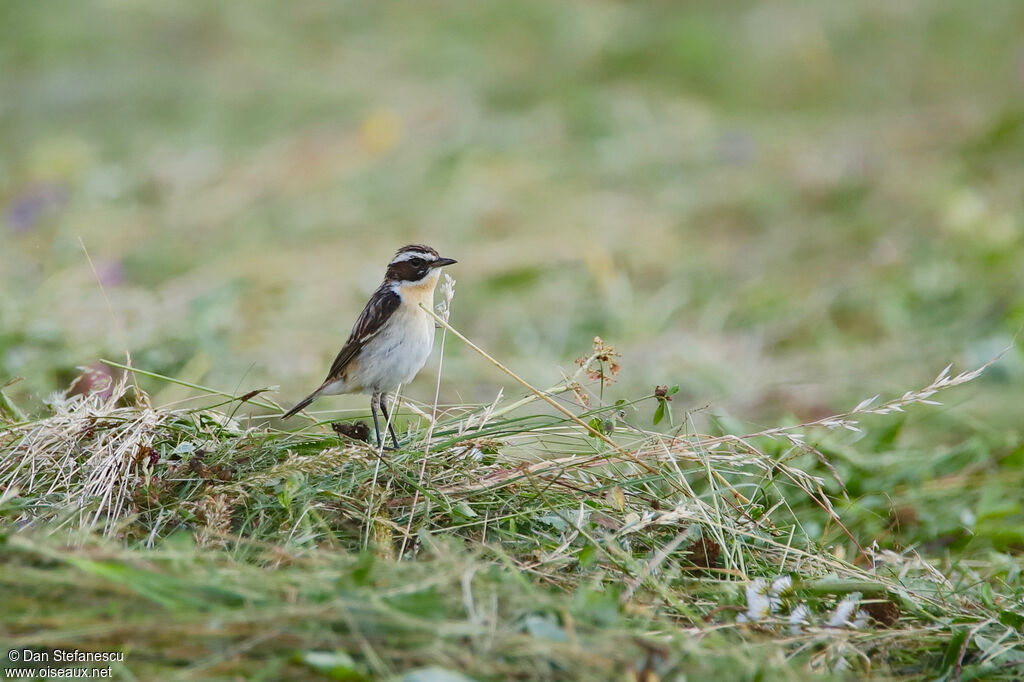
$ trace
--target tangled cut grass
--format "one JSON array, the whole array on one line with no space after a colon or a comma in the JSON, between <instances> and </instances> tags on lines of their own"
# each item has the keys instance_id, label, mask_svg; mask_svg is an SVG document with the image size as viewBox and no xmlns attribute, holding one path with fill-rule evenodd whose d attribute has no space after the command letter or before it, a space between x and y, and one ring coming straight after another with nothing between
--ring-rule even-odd
<instances>
[{"instance_id":1,"label":"tangled cut grass","mask_svg":"<svg viewBox=\"0 0 1024 682\"><path fill-rule=\"evenodd\" d=\"M930 385L874 407L875 399L825 419L746 434L659 433L638 426L637 417L650 401L665 402L664 390L638 401L524 414L535 401L581 395L580 378L608 349L595 343L595 353L560 385L519 400L450 407L406 405L420 417L400 451L384 457L376 448L315 429L287 432L260 426L218 409L155 409L122 378L109 393L53 399L48 418L8 424L0 434L1 512L8 526L6 588L27 596L0 621L0 632L19 645L71 643L101 647L130 642L156 657L144 665L187 674L249 672L269 658L280 671L344 669L356 677L384 677L419 665L441 665L484 677L606 679L612 674L647 679L723 669L794 679L808 672L962 673L969 647L968 669L978 674L1009 674L1021 660L1020 608L992 595L989 584L963 567L939 566L917 555L865 546L836 511L845 494L842 480L817 443L857 429L863 416L896 412L977 377L984 368L951 376L947 367ZM41 583L70 593L64 625L53 627L55 612L31 598ZM95 600L113 591L117 623L95 621ZM176 616L169 621L136 604L137 596Z\"/></svg>"}]
</instances>

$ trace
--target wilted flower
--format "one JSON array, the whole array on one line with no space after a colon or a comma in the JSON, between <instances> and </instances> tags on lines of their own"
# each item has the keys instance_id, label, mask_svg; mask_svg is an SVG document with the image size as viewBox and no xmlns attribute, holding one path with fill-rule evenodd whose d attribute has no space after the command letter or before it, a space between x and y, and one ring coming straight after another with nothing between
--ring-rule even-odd
<instances>
[{"instance_id":1,"label":"wilted flower","mask_svg":"<svg viewBox=\"0 0 1024 682\"><path fill-rule=\"evenodd\" d=\"M593 354L588 357L581 357L576 360L577 365L587 370L588 377L592 380L610 383L613 377L619 373L621 367L615 359L621 356L613 346L603 341L599 336L595 336L593 343ZM592 366L594 362L598 363L596 367Z\"/></svg>"},{"instance_id":2,"label":"wilted flower","mask_svg":"<svg viewBox=\"0 0 1024 682\"><path fill-rule=\"evenodd\" d=\"M762 578L758 578L750 582L745 588L747 604L747 611L738 617L736 621L743 622L754 622L759 621L768 616L771 611L772 600L769 594L769 587L767 581Z\"/></svg>"},{"instance_id":3,"label":"wilted flower","mask_svg":"<svg viewBox=\"0 0 1024 682\"><path fill-rule=\"evenodd\" d=\"M746 595L748 608L746 612L738 617L738 622L757 621L762 620L770 614L777 613L782 604L781 594L791 588L793 583L791 576L785 575L776 579L769 585L765 579L761 578L755 579L746 586Z\"/></svg>"},{"instance_id":4,"label":"wilted flower","mask_svg":"<svg viewBox=\"0 0 1024 682\"><path fill-rule=\"evenodd\" d=\"M450 307L455 291L455 284L456 280L446 273L444 273L440 288L442 297L436 307L438 315L447 322L450 315Z\"/></svg>"},{"instance_id":5,"label":"wilted flower","mask_svg":"<svg viewBox=\"0 0 1024 682\"><path fill-rule=\"evenodd\" d=\"M859 627L855 622L851 622L850 618L854 613L860 599L860 594L854 593L841 600L825 625L828 627ZM858 612L858 617L862 612ZM866 623L866 613L864 617Z\"/></svg>"},{"instance_id":6,"label":"wilted flower","mask_svg":"<svg viewBox=\"0 0 1024 682\"><path fill-rule=\"evenodd\" d=\"M784 592L792 588L793 582L792 577L787 574L776 579L772 584L770 588L770 593L776 597L780 595Z\"/></svg>"},{"instance_id":7,"label":"wilted flower","mask_svg":"<svg viewBox=\"0 0 1024 682\"><path fill-rule=\"evenodd\" d=\"M810 609L806 604L801 603L792 610L789 616L789 630L792 635L799 635L802 631L802 626L807 625L809 621Z\"/></svg>"},{"instance_id":8,"label":"wilted flower","mask_svg":"<svg viewBox=\"0 0 1024 682\"><path fill-rule=\"evenodd\" d=\"M567 384L567 386L574 395L579 404L583 407L588 408L591 406L591 401L584 391L582 386L577 381L572 381Z\"/></svg>"}]
</instances>

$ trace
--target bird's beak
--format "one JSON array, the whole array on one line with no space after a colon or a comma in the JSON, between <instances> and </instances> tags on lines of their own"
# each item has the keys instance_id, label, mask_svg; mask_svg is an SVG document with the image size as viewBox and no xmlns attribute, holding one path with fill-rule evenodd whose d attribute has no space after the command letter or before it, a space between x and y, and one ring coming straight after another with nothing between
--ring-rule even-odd
<instances>
[{"instance_id":1,"label":"bird's beak","mask_svg":"<svg viewBox=\"0 0 1024 682\"><path fill-rule=\"evenodd\" d=\"M449 258L439 258L433 262L431 266L433 268L438 268L450 265L457 263L457 260Z\"/></svg>"}]
</instances>

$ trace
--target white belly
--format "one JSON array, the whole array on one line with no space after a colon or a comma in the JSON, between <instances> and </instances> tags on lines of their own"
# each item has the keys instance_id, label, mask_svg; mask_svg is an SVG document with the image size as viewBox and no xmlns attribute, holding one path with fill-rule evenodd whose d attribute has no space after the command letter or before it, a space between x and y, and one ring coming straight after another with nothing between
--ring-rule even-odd
<instances>
[{"instance_id":1,"label":"white belly","mask_svg":"<svg viewBox=\"0 0 1024 682\"><path fill-rule=\"evenodd\" d=\"M432 350L435 329L433 319L418 308L411 309L402 306L380 332L365 345L345 383L364 392L393 391L400 384L406 384L412 381L425 364Z\"/></svg>"}]
</instances>

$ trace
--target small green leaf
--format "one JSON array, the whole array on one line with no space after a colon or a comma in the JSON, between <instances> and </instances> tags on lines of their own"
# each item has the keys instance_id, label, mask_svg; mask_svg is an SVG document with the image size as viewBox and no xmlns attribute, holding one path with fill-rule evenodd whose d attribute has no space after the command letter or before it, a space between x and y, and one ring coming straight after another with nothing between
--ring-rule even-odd
<instances>
[{"instance_id":1,"label":"small green leaf","mask_svg":"<svg viewBox=\"0 0 1024 682\"><path fill-rule=\"evenodd\" d=\"M979 634L975 634L973 638L973 643L979 650L982 656L988 659L990 664L1002 666L1020 665L1024 664L1024 652L1019 651L1017 648L1004 649L994 641L984 637Z\"/></svg>"},{"instance_id":2,"label":"small green leaf","mask_svg":"<svg viewBox=\"0 0 1024 682\"><path fill-rule=\"evenodd\" d=\"M602 590L582 584L576 591L573 596L574 611L580 616L584 617L600 625L607 627L613 626L618 622L620 615L619 592L611 586L605 586Z\"/></svg>"},{"instance_id":3,"label":"small green leaf","mask_svg":"<svg viewBox=\"0 0 1024 682\"><path fill-rule=\"evenodd\" d=\"M438 619L444 617L445 606L442 598L438 593L435 587L431 586L430 588L410 593L395 595L386 599L389 605L396 609L415 616L431 619Z\"/></svg>"},{"instance_id":4,"label":"small green leaf","mask_svg":"<svg viewBox=\"0 0 1024 682\"><path fill-rule=\"evenodd\" d=\"M592 545L588 544L582 548L577 557L579 563L582 568L587 568L593 564L597 559L597 549Z\"/></svg>"},{"instance_id":5,"label":"small green leaf","mask_svg":"<svg viewBox=\"0 0 1024 682\"><path fill-rule=\"evenodd\" d=\"M554 513L541 516L536 519L539 522L544 523L555 528L563 532L569 529L569 524L561 515Z\"/></svg>"},{"instance_id":6,"label":"small green leaf","mask_svg":"<svg viewBox=\"0 0 1024 682\"><path fill-rule=\"evenodd\" d=\"M453 516L458 520L463 521L478 517L478 513L466 502L461 502L453 507Z\"/></svg>"},{"instance_id":7,"label":"small green leaf","mask_svg":"<svg viewBox=\"0 0 1024 682\"><path fill-rule=\"evenodd\" d=\"M659 424L663 420L666 413L666 401L660 400L654 414L653 421L654 425Z\"/></svg>"},{"instance_id":8,"label":"small green leaf","mask_svg":"<svg viewBox=\"0 0 1024 682\"><path fill-rule=\"evenodd\" d=\"M360 554L356 564L352 572L352 577L353 581L356 585L363 586L370 584L370 580L375 561L375 555L371 552L365 551Z\"/></svg>"},{"instance_id":9,"label":"small green leaf","mask_svg":"<svg viewBox=\"0 0 1024 682\"><path fill-rule=\"evenodd\" d=\"M594 433L595 432L599 433L597 434L603 433L603 427L602 420L596 416L587 423L592 428L594 432L588 432L588 436L592 437L596 437Z\"/></svg>"},{"instance_id":10,"label":"small green leaf","mask_svg":"<svg viewBox=\"0 0 1024 682\"><path fill-rule=\"evenodd\" d=\"M942 673L945 673L944 677L948 679L948 677L954 670L957 665L961 662L962 654L969 632L967 628L957 628L945 649L941 666Z\"/></svg>"},{"instance_id":11,"label":"small green leaf","mask_svg":"<svg viewBox=\"0 0 1024 682\"><path fill-rule=\"evenodd\" d=\"M299 652L296 656L296 661L325 676L335 680L342 680L348 682L359 682L367 679L365 675L359 671L358 667L354 660L344 651L338 650L334 651L309 651Z\"/></svg>"},{"instance_id":12,"label":"small green leaf","mask_svg":"<svg viewBox=\"0 0 1024 682\"><path fill-rule=\"evenodd\" d=\"M999 618L999 622L1004 625L1015 628L1020 631L1024 632L1024 614L1008 610L1000 611Z\"/></svg>"}]
</instances>

